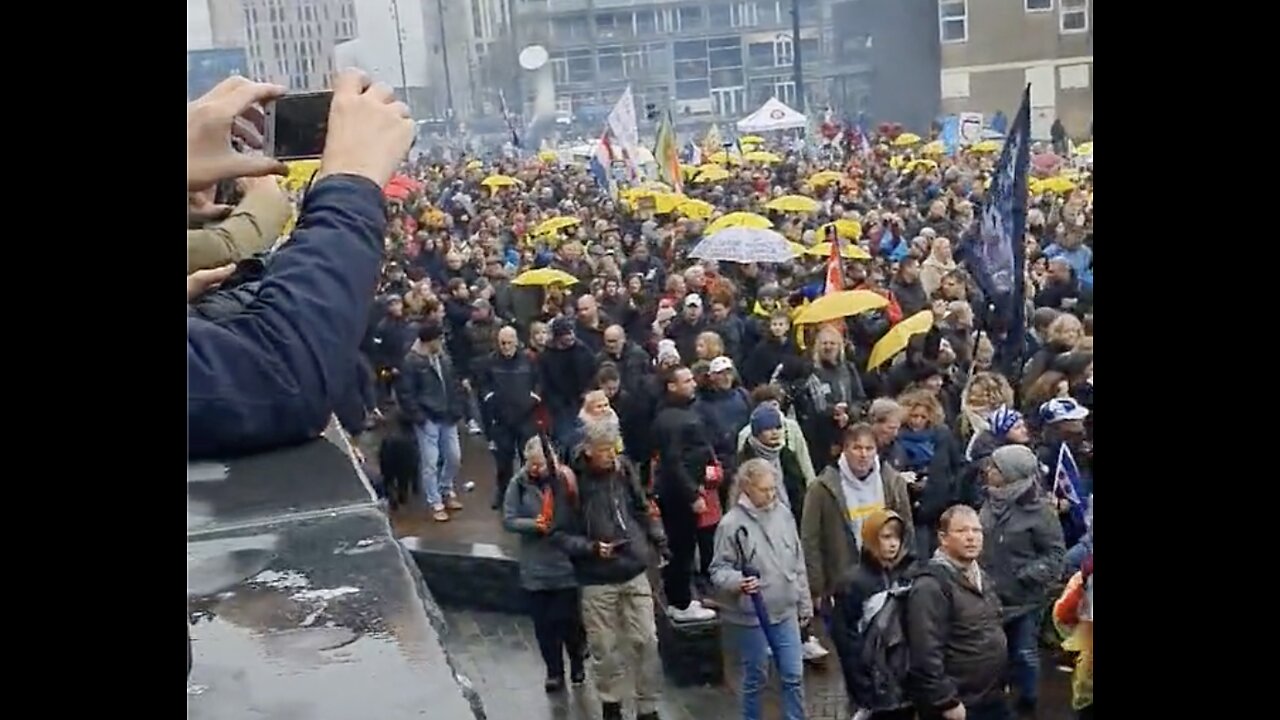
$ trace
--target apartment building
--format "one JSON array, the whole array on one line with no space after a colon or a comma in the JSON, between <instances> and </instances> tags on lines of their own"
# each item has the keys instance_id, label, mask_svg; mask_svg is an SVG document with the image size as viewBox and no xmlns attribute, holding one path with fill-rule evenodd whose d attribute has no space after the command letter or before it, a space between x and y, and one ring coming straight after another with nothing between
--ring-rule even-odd
<instances>
[{"instance_id":1,"label":"apartment building","mask_svg":"<svg viewBox=\"0 0 1280 720\"><path fill-rule=\"evenodd\" d=\"M188 0L188 43L191 50L193 17L197 17L198 42L206 42L214 49L243 48L247 59L246 75L256 79L281 84L295 91L325 89L334 70L334 46L356 35L356 23L351 0Z\"/></svg>"},{"instance_id":2,"label":"apartment building","mask_svg":"<svg viewBox=\"0 0 1280 720\"><path fill-rule=\"evenodd\" d=\"M832 66L824 49L823 28L830 26L830 0L799 0L801 24L798 40L793 35L790 0L515 0L519 45L542 44L548 49L556 87L557 110L576 115L604 113L630 84L642 117L646 104L672 109L678 122L684 120L737 119L753 111L773 95L799 110L799 100L792 65L798 43L802 58L806 97L810 109L825 107L833 83ZM853 64L845 68L850 75L867 68Z\"/></svg>"},{"instance_id":3,"label":"apartment building","mask_svg":"<svg viewBox=\"0 0 1280 720\"><path fill-rule=\"evenodd\" d=\"M352 3L358 29L353 41L344 44L338 54L343 63L358 66L378 80L394 87L407 99L417 118L446 118L451 110L459 118L467 117L472 113L475 58L472 43L472 0L347 0Z\"/></svg>"},{"instance_id":4,"label":"apartment building","mask_svg":"<svg viewBox=\"0 0 1280 720\"><path fill-rule=\"evenodd\" d=\"M1010 116L1015 112L1024 86L1031 84L1032 134L1036 139L1047 139L1053 119L1060 118L1070 135L1081 136L1087 133L1093 119L1093 0L938 0L938 16L941 53L941 97L944 112L975 111L990 115L999 110Z\"/></svg>"}]
</instances>

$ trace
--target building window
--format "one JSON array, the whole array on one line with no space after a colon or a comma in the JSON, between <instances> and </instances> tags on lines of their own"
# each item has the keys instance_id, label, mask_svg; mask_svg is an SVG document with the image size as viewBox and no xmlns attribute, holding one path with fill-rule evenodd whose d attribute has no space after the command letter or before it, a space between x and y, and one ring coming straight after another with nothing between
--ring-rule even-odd
<instances>
[{"instance_id":1,"label":"building window","mask_svg":"<svg viewBox=\"0 0 1280 720\"><path fill-rule=\"evenodd\" d=\"M741 2L730 6L731 27L755 27L758 23L758 8L756 2Z\"/></svg>"},{"instance_id":2,"label":"building window","mask_svg":"<svg viewBox=\"0 0 1280 720\"><path fill-rule=\"evenodd\" d=\"M962 43L967 41L967 0L940 0L939 7L940 39L944 43Z\"/></svg>"},{"instance_id":3,"label":"building window","mask_svg":"<svg viewBox=\"0 0 1280 720\"><path fill-rule=\"evenodd\" d=\"M1088 28L1088 0L1060 0L1059 20L1061 33L1066 34L1087 32Z\"/></svg>"},{"instance_id":4,"label":"building window","mask_svg":"<svg viewBox=\"0 0 1280 720\"><path fill-rule=\"evenodd\" d=\"M702 28L704 24L702 8L695 6L684 6L676 9L677 17L677 22L681 30L694 30Z\"/></svg>"},{"instance_id":5,"label":"building window","mask_svg":"<svg viewBox=\"0 0 1280 720\"><path fill-rule=\"evenodd\" d=\"M1024 0L1024 6L1026 11L1030 13L1051 11L1053 8L1053 0Z\"/></svg>"}]
</instances>

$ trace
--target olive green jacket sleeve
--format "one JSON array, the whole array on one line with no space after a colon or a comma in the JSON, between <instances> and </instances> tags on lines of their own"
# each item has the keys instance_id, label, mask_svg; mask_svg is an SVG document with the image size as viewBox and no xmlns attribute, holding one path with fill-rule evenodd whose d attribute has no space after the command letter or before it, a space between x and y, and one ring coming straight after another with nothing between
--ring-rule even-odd
<instances>
[{"instance_id":1,"label":"olive green jacket sleeve","mask_svg":"<svg viewBox=\"0 0 1280 720\"><path fill-rule=\"evenodd\" d=\"M224 221L187 232L188 274L204 269L214 268L238 261L270 248L282 231L292 211L291 205L283 192L268 186L256 186L247 191L241 202Z\"/></svg>"}]
</instances>

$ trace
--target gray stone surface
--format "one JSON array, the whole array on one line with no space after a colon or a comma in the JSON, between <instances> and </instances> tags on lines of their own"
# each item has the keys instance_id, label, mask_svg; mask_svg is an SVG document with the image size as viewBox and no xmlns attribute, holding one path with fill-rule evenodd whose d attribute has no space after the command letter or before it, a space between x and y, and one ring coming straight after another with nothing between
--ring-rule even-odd
<instances>
[{"instance_id":1,"label":"gray stone surface","mask_svg":"<svg viewBox=\"0 0 1280 720\"><path fill-rule=\"evenodd\" d=\"M459 680L441 638L446 622L412 561L392 536L389 524L341 444L330 437L290 450L227 463L192 466L188 472L187 601L189 638L194 661L187 680L187 716L193 720L346 720L369 717L390 720L424 717L463 720L486 718L478 694Z\"/></svg>"},{"instance_id":2,"label":"gray stone surface","mask_svg":"<svg viewBox=\"0 0 1280 720\"><path fill-rule=\"evenodd\" d=\"M480 694L489 717L519 720L599 720L600 705L588 679L588 685L549 697L543 690L544 668L536 646L531 623L527 618L497 613L445 609L449 627L444 639L460 674L466 676ZM739 720L737 696L727 687L700 687L676 688L668 681L660 711L663 720ZM823 667L806 668L806 720L848 720L845 696L838 663L833 653ZM1070 720L1072 716L1067 707L1067 675L1048 664L1045 669L1042 693L1046 702L1039 720ZM779 718L775 697L767 698L765 719ZM734 673L726 672L732 686ZM634 713L634 707L628 707L625 713Z\"/></svg>"}]
</instances>

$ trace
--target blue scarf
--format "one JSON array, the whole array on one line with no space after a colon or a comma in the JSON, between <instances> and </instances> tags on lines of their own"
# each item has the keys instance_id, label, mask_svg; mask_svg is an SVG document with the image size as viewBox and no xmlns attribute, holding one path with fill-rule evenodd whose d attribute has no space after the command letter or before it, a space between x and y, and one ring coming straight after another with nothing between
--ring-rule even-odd
<instances>
[{"instance_id":1,"label":"blue scarf","mask_svg":"<svg viewBox=\"0 0 1280 720\"><path fill-rule=\"evenodd\" d=\"M917 470L927 468L933 457L936 447L936 433L930 428L922 431L901 430L898 435L897 440L905 455L907 470Z\"/></svg>"}]
</instances>

